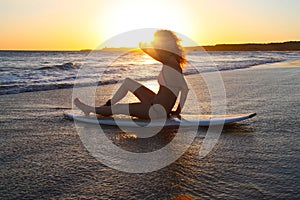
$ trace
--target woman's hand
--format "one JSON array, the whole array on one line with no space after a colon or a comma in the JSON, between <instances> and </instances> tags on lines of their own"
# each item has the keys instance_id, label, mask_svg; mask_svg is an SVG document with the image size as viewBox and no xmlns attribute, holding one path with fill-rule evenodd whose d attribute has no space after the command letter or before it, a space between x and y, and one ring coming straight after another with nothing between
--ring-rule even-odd
<instances>
[{"instance_id":1,"label":"woman's hand","mask_svg":"<svg viewBox=\"0 0 300 200\"><path fill-rule=\"evenodd\" d=\"M181 116L179 111L177 110L175 111L171 111L170 113L170 117L175 117L179 119L181 119Z\"/></svg>"},{"instance_id":2,"label":"woman's hand","mask_svg":"<svg viewBox=\"0 0 300 200\"><path fill-rule=\"evenodd\" d=\"M141 48L142 49L151 47L151 45L146 42L139 42L139 48Z\"/></svg>"}]
</instances>

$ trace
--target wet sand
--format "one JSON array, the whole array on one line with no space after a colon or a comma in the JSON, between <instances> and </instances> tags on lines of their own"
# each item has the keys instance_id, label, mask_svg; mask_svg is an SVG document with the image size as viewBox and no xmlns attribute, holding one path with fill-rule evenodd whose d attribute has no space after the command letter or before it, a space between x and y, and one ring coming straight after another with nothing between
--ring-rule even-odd
<instances>
[{"instance_id":1,"label":"wet sand","mask_svg":"<svg viewBox=\"0 0 300 200\"><path fill-rule=\"evenodd\" d=\"M198 130L198 134L190 148L175 162L160 170L149 173L132 174L118 171L110 168L95 159L83 145L77 133L74 123L64 118L62 113L71 109L72 89L65 89L0 96L0 103L2 110L0 119L1 133L1 175L0 198L4 199L85 198L112 199L170 199L183 195L196 199L271 199L275 198L286 199L296 199L300 197L299 145L300 139L299 133L300 93L300 61L290 63L279 63L271 65L258 66L248 69L221 72L226 90L227 104L227 113L243 113L256 112L257 116L253 119L225 127L219 140L212 152L202 159L198 157L199 149L208 129L202 128ZM160 147L153 143L157 142L163 145L171 140L174 135L171 130L164 130L160 137L155 138L150 141L140 141L123 133L120 129L112 127L106 127L107 135L115 144L127 149L135 151L146 151ZM188 76L188 80L194 86L199 88L197 95L202 103L201 112L208 112L210 107L207 97L208 93L207 89L198 76ZM100 104L109 98L110 94L102 95L96 100ZM114 86L101 86L100 91L113 91Z\"/></svg>"}]
</instances>

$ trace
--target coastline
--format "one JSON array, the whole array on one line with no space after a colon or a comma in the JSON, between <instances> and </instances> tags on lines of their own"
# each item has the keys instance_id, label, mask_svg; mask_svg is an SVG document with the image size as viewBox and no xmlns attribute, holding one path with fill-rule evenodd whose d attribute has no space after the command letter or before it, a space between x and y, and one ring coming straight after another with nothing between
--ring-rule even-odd
<instances>
[{"instance_id":1,"label":"coastline","mask_svg":"<svg viewBox=\"0 0 300 200\"><path fill-rule=\"evenodd\" d=\"M169 199L181 195L187 195L193 198L214 198L218 197L251 199L256 198L299 198L299 178L300 174L297 164L300 160L298 142L299 115L300 61L290 63L279 63L257 66L251 68L220 72L225 84L227 100L227 113L238 113L257 112L257 116L250 120L231 126L225 127L218 143L214 149L206 158L199 160L197 154L203 138L201 130L192 147L179 159L174 163L158 171L145 174L128 174L111 169L105 166L92 157L82 144L72 121L64 119L63 113L71 108L72 89L63 89L7 95L0 95L0 104L2 108L1 123L1 163L2 182L0 192L0 197L4 199L31 198L99 198L103 199L116 198L130 198ZM120 136L119 142L130 140L121 134L114 128L108 128L109 136L115 139ZM114 85L99 86L101 91L111 91ZM187 79L197 86L197 75L192 75ZM98 102L104 102L110 95L102 95Z\"/></svg>"},{"instance_id":2,"label":"coastline","mask_svg":"<svg viewBox=\"0 0 300 200\"><path fill-rule=\"evenodd\" d=\"M222 44L194 46L188 46L184 47L186 51L239 51L300 51L300 41L285 41L287 42L283 42L261 43L252 43L230 44ZM102 51L125 51L138 50L137 47L106 47L102 49L100 50ZM79 51L83 51L88 52L92 51L92 49L83 49Z\"/></svg>"},{"instance_id":3,"label":"coastline","mask_svg":"<svg viewBox=\"0 0 300 200\"><path fill-rule=\"evenodd\" d=\"M285 68L299 67L300 65L300 60L292 60L294 61L289 61L279 62L267 64L259 65L251 67L254 69L259 68L264 68L268 69L273 68L282 68L287 69Z\"/></svg>"}]
</instances>

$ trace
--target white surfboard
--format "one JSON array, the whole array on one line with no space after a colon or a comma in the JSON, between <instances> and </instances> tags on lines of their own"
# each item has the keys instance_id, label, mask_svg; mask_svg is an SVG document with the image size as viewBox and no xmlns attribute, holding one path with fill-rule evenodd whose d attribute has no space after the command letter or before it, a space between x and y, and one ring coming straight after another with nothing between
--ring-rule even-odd
<instances>
[{"instance_id":1,"label":"white surfboard","mask_svg":"<svg viewBox=\"0 0 300 200\"><path fill-rule=\"evenodd\" d=\"M173 118L169 118L166 120L152 120L154 121L140 119L121 116L111 117L98 117L95 115L89 116L85 116L81 114L65 113L65 117L69 119L76 120L76 122L79 122L92 124L116 126L135 127L139 126L143 127L148 126L146 127L179 126L189 127L194 126L206 126L215 125L228 124L248 119L256 116L256 113L242 114L220 115L182 115L180 119L175 117Z\"/></svg>"}]
</instances>

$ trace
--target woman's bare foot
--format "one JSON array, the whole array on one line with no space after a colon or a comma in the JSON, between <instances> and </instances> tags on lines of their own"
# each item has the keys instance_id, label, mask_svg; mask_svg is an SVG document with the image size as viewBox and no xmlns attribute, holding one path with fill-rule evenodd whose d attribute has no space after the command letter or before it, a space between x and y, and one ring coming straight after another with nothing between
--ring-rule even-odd
<instances>
[{"instance_id":1,"label":"woman's bare foot","mask_svg":"<svg viewBox=\"0 0 300 200\"><path fill-rule=\"evenodd\" d=\"M86 116L88 116L91 112L91 107L87 105L82 102L77 98L75 99L74 100L74 104L82 111L83 111Z\"/></svg>"}]
</instances>

